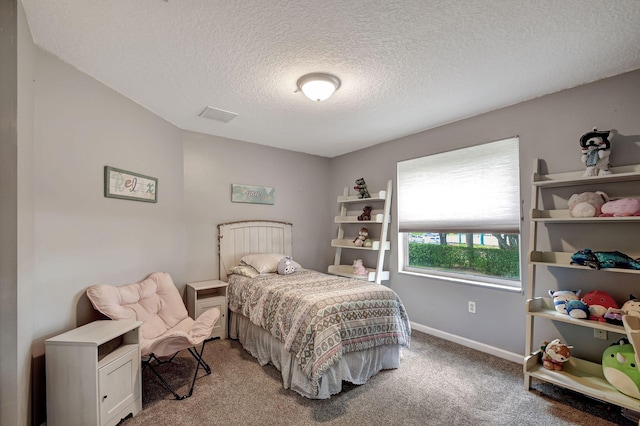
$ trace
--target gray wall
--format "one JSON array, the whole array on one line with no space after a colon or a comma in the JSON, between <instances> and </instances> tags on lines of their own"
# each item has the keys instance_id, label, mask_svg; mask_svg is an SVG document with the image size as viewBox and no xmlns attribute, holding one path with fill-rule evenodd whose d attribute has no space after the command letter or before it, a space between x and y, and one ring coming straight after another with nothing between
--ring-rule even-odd
<instances>
[{"instance_id":1,"label":"gray wall","mask_svg":"<svg viewBox=\"0 0 640 426\"><path fill-rule=\"evenodd\" d=\"M16 424L20 398L14 392L18 389L19 377L16 370L17 354L13 349L17 342L18 331L17 280L17 233L16 229L18 205L17 172L17 86L17 35L18 31L17 2L13 0L0 3L0 76L0 149L0 301L0 323L3 327L0 331L0 375L2 379L0 387L0 424Z\"/></svg>"},{"instance_id":2,"label":"gray wall","mask_svg":"<svg viewBox=\"0 0 640 426\"><path fill-rule=\"evenodd\" d=\"M326 203L329 159L222 138L184 131L183 139L185 180L186 231L188 240L186 262L186 272L188 281L218 278L217 224L241 220L274 220L293 223L293 243L295 259L306 268L325 270L330 249L327 243L326 231L327 217ZM267 186L275 188L275 205L236 203L231 203L231 187L233 183Z\"/></svg>"},{"instance_id":3,"label":"gray wall","mask_svg":"<svg viewBox=\"0 0 640 426\"><path fill-rule=\"evenodd\" d=\"M396 161L413 158L520 135L521 196L524 201L525 220L522 227L521 251L523 288L527 287L527 254L529 246L529 231L532 167L534 158L543 158L549 173L581 170L579 137L594 127L617 130L619 134L613 138L611 160L614 165L640 163L640 70L633 72L557 93L378 145L368 149L335 158L331 164L331 188L333 193L341 193L343 187L362 174L370 187L380 187L386 179L396 179ZM467 339L516 354L523 354L525 329L524 294L477 287L398 273L396 250L392 250L391 279L388 283L402 298L413 322L460 341ZM594 274L570 275L561 270L552 273L541 272L542 292L556 288L589 290L591 286L599 286L621 300L627 300L629 288L637 287L637 277L608 277L616 280L615 287L594 279ZM595 341L587 329L580 331L560 325L558 329L551 327L540 327L535 340L549 339L558 333L563 336L583 332L575 353L598 359L603 343ZM619 227L606 231L622 233L603 237L617 242L619 250L629 249L630 242L634 240L637 253L637 240ZM592 228L572 226L552 229L552 232L565 232L571 234L593 232ZM467 301L477 301L477 314L468 314ZM393 247L397 245L397 229L395 219L391 235ZM355 164L367 165L354 171ZM392 212L396 213L395 199ZM638 195L637 190L628 193Z\"/></svg>"}]
</instances>

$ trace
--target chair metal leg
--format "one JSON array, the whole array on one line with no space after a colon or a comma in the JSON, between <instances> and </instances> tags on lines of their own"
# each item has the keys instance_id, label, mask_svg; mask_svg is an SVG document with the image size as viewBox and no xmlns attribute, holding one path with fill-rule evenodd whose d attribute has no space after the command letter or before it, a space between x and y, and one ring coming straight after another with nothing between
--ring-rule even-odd
<instances>
[{"instance_id":1,"label":"chair metal leg","mask_svg":"<svg viewBox=\"0 0 640 426\"><path fill-rule=\"evenodd\" d=\"M150 354L148 359L142 361L142 367L143 369L148 366L168 391L171 392L176 400L182 400L188 398L192 395L199 368L202 366L208 376L211 372L211 369L202 356L206 341L203 341L199 353L197 347L188 348L188 350L197 362L196 368L194 374L188 393L182 396L177 393L152 365L152 361L154 361L159 365L171 362L177 354L177 351L169 360L162 361L153 354Z\"/></svg>"}]
</instances>

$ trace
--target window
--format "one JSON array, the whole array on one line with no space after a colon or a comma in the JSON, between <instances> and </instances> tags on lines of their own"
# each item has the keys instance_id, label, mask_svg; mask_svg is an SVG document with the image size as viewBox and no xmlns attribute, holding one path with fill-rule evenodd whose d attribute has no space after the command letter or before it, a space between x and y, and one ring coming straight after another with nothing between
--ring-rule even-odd
<instances>
[{"instance_id":1,"label":"window","mask_svg":"<svg viewBox=\"0 0 640 426\"><path fill-rule=\"evenodd\" d=\"M397 166L399 239L399 270L403 272L440 277L446 279L468 283L520 290L520 235L521 209L519 177L519 139L515 137L499 141L399 162Z\"/></svg>"}]
</instances>

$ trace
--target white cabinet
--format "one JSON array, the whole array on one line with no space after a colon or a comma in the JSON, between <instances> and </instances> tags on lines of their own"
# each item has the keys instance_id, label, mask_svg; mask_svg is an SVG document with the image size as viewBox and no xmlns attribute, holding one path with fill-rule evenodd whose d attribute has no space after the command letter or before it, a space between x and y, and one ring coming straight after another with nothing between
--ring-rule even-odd
<instances>
[{"instance_id":1,"label":"white cabinet","mask_svg":"<svg viewBox=\"0 0 640 426\"><path fill-rule=\"evenodd\" d=\"M392 185L392 180L387 181L386 190L370 193L371 198L360 198L356 195L349 195L349 188L345 186L343 195L338 197L337 201L340 205L340 215L335 217L335 222L339 225L337 238L331 241L331 246L336 248L334 264L329 266L328 273L343 276L371 281L380 284L382 280L389 280L389 271L383 271L385 253L391 248L388 239L388 231L391 220L390 216ZM349 249L371 251L377 251L377 259L375 267L366 267L367 275L356 275L352 264L341 264L342 249ZM345 228L349 230L355 237L362 226L368 229L370 235L378 235L377 239L371 238L371 246L356 246L353 237L345 238ZM362 221L357 218L363 213L362 209L366 206L372 207L370 220Z\"/></svg>"},{"instance_id":2,"label":"white cabinet","mask_svg":"<svg viewBox=\"0 0 640 426\"><path fill-rule=\"evenodd\" d=\"M49 339L45 341L47 413L47 426L68 425L117 425L124 417L137 414L142 408L141 387L139 333L140 321L115 321L108 320L93 322Z\"/></svg>"},{"instance_id":3,"label":"white cabinet","mask_svg":"<svg viewBox=\"0 0 640 426\"><path fill-rule=\"evenodd\" d=\"M214 338L227 339L227 289L228 283L220 280L208 280L206 281L195 282L186 284L186 289L187 309L191 318L196 319L206 310L216 307L220 309L220 317L213 329L210 338Z\"/></svg>"},{"instance_id":4,"label":"white cabinet","mask_svg":"<svg viewBox=\"0 0 640 426\"><path fill-rule=\"evenodd\" d=\"M589 274L606 274L610 279L604 281L615 283L617 274L640 274L638 270L612 268L593 270L583 266L571 265L571 257L574 252L550 251L541 250L543 231L555 241L563 241L569 233L566 228L580 224L587 224L592 231L589 235L597 235L591 243L596 246L616 244L616 241L606 241L606 232L594 232L599 225L612 224L625 227L624 232L635 237L640 229L640 217L613 217L571 218L567 209L551 209L543 210L539 208L543 200L549 204L559 203L560 197L553 191L577 192L601 190L602 185L609 185L613 190L630 182L632 190L638 191L638 186L632 182L640 181L640 165L611 168L613 174L605 176L582 177L583 171L565 173L541 175L539 159L534 164L530 234L529 277L526 307L526 356L524 362L524 381L526 389L530 389L532 378L548 382L637 412L640 408L640 400L626 396L613 388L603 376L602 365L572 356L564 365L562 371L551 371L544 368L539 361L539 347L541 342L534 341L534 326L536 321L557 321L579 327L601 330L621 335L627 334L625 327L596 321L578 319L556 312L551 298L539 295L545 295L549 289L535 277L537 268L565 268L585 271ZM625 194L629 187L620 190L624 196L640 196L640 191L634 194ZM635 259L640 253L624 252ZM546 225L562 224L550 230ZM560 288L564 290L573 290L573 288ZM600 290L608 291L607 287Z\"/></svg>"}]
</instances>

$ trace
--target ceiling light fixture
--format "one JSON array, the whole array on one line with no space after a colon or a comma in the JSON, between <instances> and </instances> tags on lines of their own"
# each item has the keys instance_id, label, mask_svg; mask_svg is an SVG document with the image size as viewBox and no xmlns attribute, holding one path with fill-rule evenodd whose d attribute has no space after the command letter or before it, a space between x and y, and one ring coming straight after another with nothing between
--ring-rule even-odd
<instances>
[{"instance_id":1,"label":"ceiling light fixture","mask_svg":"<svg viewBox=\"0 0 640 426\"><path fill-rule=\"evenodd\" d=\"M302 76L297 82L297 88L301 91L310 99L314 101L322 101L328 99L340 86L340 80L336 77L332 75L323 73L312 73Z\"/></svg>"}]
</instances>

